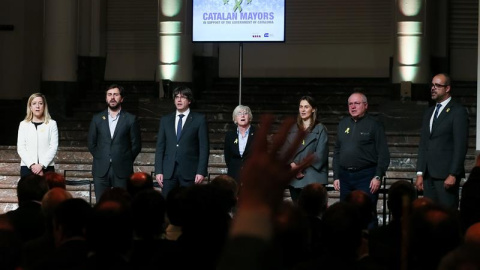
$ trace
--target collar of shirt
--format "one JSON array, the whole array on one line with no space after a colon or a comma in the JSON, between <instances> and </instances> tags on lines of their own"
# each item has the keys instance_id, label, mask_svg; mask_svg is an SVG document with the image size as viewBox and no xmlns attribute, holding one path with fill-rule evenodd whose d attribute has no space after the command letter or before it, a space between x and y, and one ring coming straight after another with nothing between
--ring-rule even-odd
<instances>
[{"instance_id":1,"label":"collar of shirt","mask_svg":"<svg viewBox=\"0 0 480 270\"><path fill-rule=\"evenodd\" d=\"M452 97L450 97L439 104L443 105L439 108L438 115L440 115L440 114L449 102L451 101Z\"/></svg>"},{"instance_id":2,"label":"collar of shirt","mask_svg":"<svg viewBox=\"0 0 480 270\"><path fill-rule=\"evenodd\" d=\"M437 115L437 117L440 116L441 113L446 106L450 101L452 97L449 97L449 98L440 103L442 105L439 109ZM431 116L430 119L429 123L430 131L432 131L433 123L433 119L435 114L435 110L438 109L435 107ZM437 104L434 105L436 106L438 103Z\"/></svg>"},{"instance_id":3,"label":"collar of shirt","mask_svg":"<svg viewBox=\"0 0 480 270\"><path fill-rule=\"evenodd\" d=\"M175 132L177 132L177 129L180 117L178 116L181 114L185 115L184 116L182 119L182 130L186 122L186 118L187 119L190 112L190 109L187 109L186 111L182 113L178 111L176 111L175 121L174 129L175 127Z\"/></svg>"},{"instance_id":4,"label":"collar of shirt","mask_svg":"<svg viewBox=\"0 0 480 270\"><path fill-rule=\"evenodd\" d=\"M238 126L237 128L238 145L239 147L239 153L243 158L243 156L246 146L248 140L248 136L250 128L250 127L246 130L245 135L246 136L242 136L242 135L240 132Z\"/></svg>"},{"instance_id":5,"label":"collar of shirt","mask_svg":"<svg viewBox=\"0 0 480 270\"><path fill-rule=\"evenodd\" d=\"M362 117L358 117L356 120L352 117L350 115L350 120L354 122L358 122L367 117L367 112L365 112L365 113Z\"/></svg>"},{"instance_id":6,"label":"collar of shirt","mask_svg":"<svg viewBox=\"0 0 480 270\"><path fill-rule=\"evenodd\" d=\"M121 113L121 111L120 109L114 118L113 116L112 118L110 109L108 109L108 121L111 138L113 138L116 127L116 126L118 122L117 120L118 120Z\"/></svg>"},{"instance_id":7,"label":"collar of shirt","mask_svg":"<svg viewBox=\"0 0 480 270\"><path fill-rule=\"evenodd\" d=\"M184 116L182 119L183 122L185 118L186 120L190 112L190 111L189 107L185 112L181 113L178 111L176 111L176 119L178 119L178 116L181 114L185 115Z\"/></svg>"},{"instance_id":8,"label":"collar of shirt","mask_svg":"<svg viewBox=\"0 0 480 270\"><path fill-rule=\"evenodd\" d=\"M115 117L114 116L113 118L111 113L113 112L109 109L111 108L108 108L107 113L110 119L111 117L112 121L113 121L117 120L119 116L121 113L121 109L119 110Z\"/></svg>"},{"instance_id":9,"label":"collar of shirt","mask_svg":"<svg viewBox=\"0 0 480 270\"><path fill-rule=\"evenodd\" d=\"M244 136L242 136L238 127L237 128L237 136L238 134L241 138L245 138L248 137L250 129L251 126L250 125L246 131Z\"/></svg>"}]
</instances>

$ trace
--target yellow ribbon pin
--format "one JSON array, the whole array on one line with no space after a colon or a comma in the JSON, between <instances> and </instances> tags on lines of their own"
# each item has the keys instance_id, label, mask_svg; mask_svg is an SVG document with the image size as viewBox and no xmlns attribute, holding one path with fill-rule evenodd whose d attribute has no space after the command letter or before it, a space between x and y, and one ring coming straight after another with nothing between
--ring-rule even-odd
<instances>
[{"instance_id":1,"label":"yellow ribbon pin","mask_svg":"<svg viewBox=\"0 0 480 270\"><path fill-rule=\"evenodd\" d=\"M448 113L450 110L450 108L447 108L446 112Z\"/></svg>"},{"instance_id":2,"label":"yellow ribbon pin","mask_svg":"<svg viewBox=\"0 0 480 270\"><path fill-rule=\"evenodd\" d=\"M305 140L303 140L302 145L305 145Z\"/></svg>"},{"instance_id":3,"label":"yellow ribbon pin","mask_svg":"<svg viewBox=\"0 0 480 270\"><path fill-rule=\"evenodd\" d=\"M350 128L348 126L347 129L345 131L346 134L349 134Z\"/></svg>"},{"instance_id":4,"label":"yellow ribbon pin","mask_svg":"<svg viewBox=\"0 0 480 270\"><path fill-rule=\"evenodd\" d=\"M238 137L234 142L234 144L237 144L238 142Z\"/></svg>"},{"instance_id":5,"label":"yellow ribbon pin","mask_svg":"<svg viewBox=\"0 0 480 270\"><path fill-rule=\"evenodd\" d=\"M105 120L106 119L105 116L102 116L102 119Z\"/></svg>"}]
</instances>

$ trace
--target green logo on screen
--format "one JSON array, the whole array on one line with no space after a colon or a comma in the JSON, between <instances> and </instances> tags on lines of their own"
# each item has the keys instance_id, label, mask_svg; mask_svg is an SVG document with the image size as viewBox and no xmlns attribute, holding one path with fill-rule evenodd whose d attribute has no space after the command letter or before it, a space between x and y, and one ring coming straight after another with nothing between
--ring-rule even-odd
<instances>
[{"instance_id":1,"label":"green logo on screen","mask_svg":"<svg viewBox=\"0 0 480 270\"><path fill-rule=\"evenodd\" d=\"M242 5L241 7L243 0L234 0L235 2L235 6L234 4L233 11L236 12L242 12ZM224 4L224 5L228 4L230 0L222 0ZM246 3L247 5L251 3L254 0L246 0Z\"/></svg>"}]
</instances>

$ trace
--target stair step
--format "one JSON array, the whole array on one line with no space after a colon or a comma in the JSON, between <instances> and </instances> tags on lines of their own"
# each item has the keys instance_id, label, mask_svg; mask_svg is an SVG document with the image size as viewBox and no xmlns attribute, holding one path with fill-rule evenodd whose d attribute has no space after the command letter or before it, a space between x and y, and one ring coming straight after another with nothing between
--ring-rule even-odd
<instances>
[{"instance_id":1,"label":"stair step","mask_svg":"<svg viewBox=\"0 0 480 270\"><path fill-rule=\"evenodd\" d=\"M346 102L351 91L363 91L368 97L370 114L375 115L384 123L391 156L391 163L387 173L387 177L415 177L419 135L423 112L428 106L428 101L412 101L400 102L392 99L393 88L389 78L352 78L316 79L280 78L276 79L244 78L241 101L254 111L253 125L258 125L261 114L270 113L275 116L272 135L285 117L296 117L298 98L307 93L315 97L319 105L318 111L319 119L328 129L329 137L329 167L332 161L332 153L339 121L348 114ZM55 166L57 172L62 174L66 171L68 180L92 180L91 169L92 158L87 148L87 135L92 115L105 109L105 88L112 82L103 82L98 91L88 91L73 110L73 117L58 120L60 143ZM226 173L223 150L225 132L233 127L232 112L238 103L238 81L234 79L217 79L212 88L195 95L197 99L192 105L192 110L206 114L210 138L209 176L212 180L217 175ZM134 166L135 171L150 172L154 170L154 158L159 121L161 117L174 111L173 99L158 99L158 82L117 82L126 87L128 94L123 104L124 109L138 116L142 133L142 151L136 160ZM16 206L16 186L19 176L19 159L14 146L0 147L0 211L12 210ZM470 128L469 147L465 166L468 172L473 166L475 159L477 99L475 83L455 82L455 96L470 112ZM67 187L74 195L89 200L89 185ZM329 205L338 200L340 194L332 189L332 172L330 167ZM24 114L23 109L19 115L19 122ZM379 202L378 208L383 211L383 204Z\"/></svg>"}]
</instances>

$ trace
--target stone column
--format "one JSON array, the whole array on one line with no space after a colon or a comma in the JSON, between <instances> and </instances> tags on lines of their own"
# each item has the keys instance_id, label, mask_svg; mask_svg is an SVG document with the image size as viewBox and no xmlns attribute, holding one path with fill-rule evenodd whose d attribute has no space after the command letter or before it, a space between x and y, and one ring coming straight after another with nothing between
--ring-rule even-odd
<instances>
[{"instance_id":1,"label":"stone column","mask_svg":"<svg viewBox=\"0 0 480 270\"><path fill-rule=\"evenodd\" d=\"M91 40L92 18L92 0L82 0L79 2L78 23L78 27L79 31L78 36L78 56L90 56L91 50Z\"/></svg>"},{"instance_id":2,"label":"stone column","mask_svg":"<svg viewBox=\"0 0 480 270\"><path fill-rule=\"evenodd\" d=\"M392 83L401 85L401 96L405 98L412 98L412 86L417 85L419 94L428 82L430 76L429 47L427 42L428 38L426 17L427 7L427 0L398 0L395 2L394 41L394 54L392 74Z\"/></svg>"},{"instance_id":3,"label":"stone column","mask_svg":"<svg viewBox=\"0 0 480 270\"><path fill-rule=\"evenodd\" d=\"M429 43L430 63L431 71L429 81L430 82L433 75L440 73L450 73L449 48L449 15L448 0L429 0L427 6L428 6L427 15L428 20L427 25L427 30Z\"/></svg>"},{"instance_id":4,"label":"stone column","mask_svg":"<svg viewBox=\"0 0 480 270\"><path fill-rule=\"evenodd\" d=\"M159 39L158 74L157 79L160 80L160 91L159 96L162 97L170 98L170 92L177 84L191 84L192 80L193 59L191 37L191 1L187 0L158 0L158 27Z\"/></svg>"},{"instance_id":5,"label":"stone column","mask_svg":"<svg viewBox=\"0 0 480 270\"><path fill-rule=\"evenodd\" d=\"M78 59L78 75L79 91L84 92L92 90L104 90L102 89L98 89L104 78L105 71L106 53L106 0L83 0L79 2L79 33L78 38L79 42Z\"/></svg>"},{"instance_id":6,"label":"stone column","mask_svg":"<svg viewBox=\"0 0 480 270\"><path fill-rule=\"evenodd\" d=\"M42 90L46 95L54 118L58 118L70 114L70 111L66 108L71 108L70 97L76 92L77 84L77 20L78 4L77 0L45 0L44 41L44 46L42 76Z\"/></svg>"}]
</instances>

